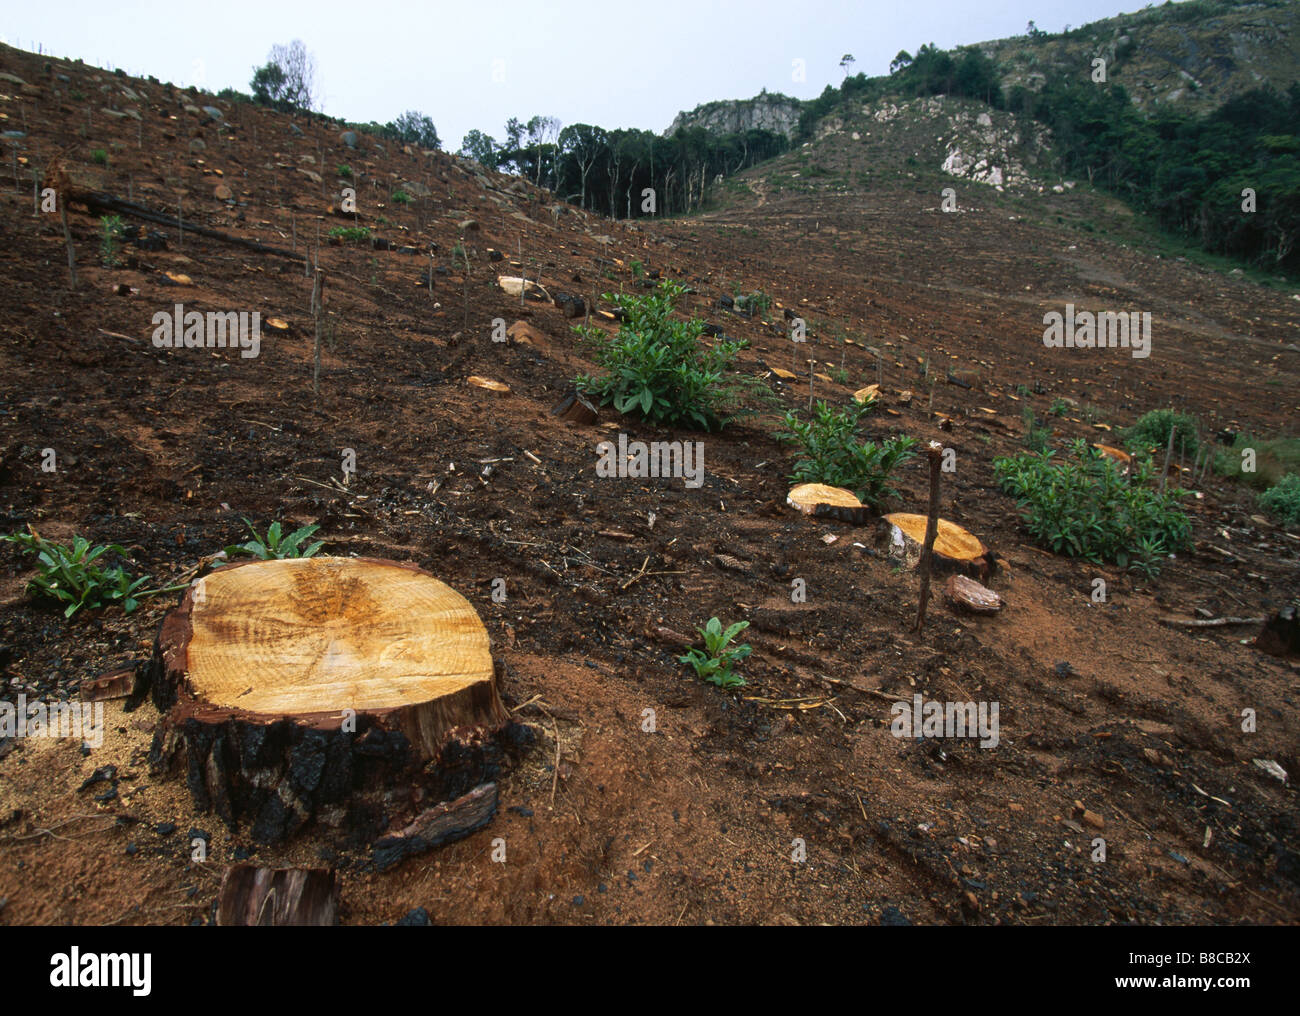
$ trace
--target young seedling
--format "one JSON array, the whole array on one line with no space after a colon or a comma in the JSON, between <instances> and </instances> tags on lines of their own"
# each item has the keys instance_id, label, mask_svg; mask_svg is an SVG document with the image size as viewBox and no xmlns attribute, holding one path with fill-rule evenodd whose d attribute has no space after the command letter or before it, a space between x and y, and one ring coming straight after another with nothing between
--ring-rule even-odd
<instances>
[{"instance_id":1,"label":"young seedling","mask_svg":"<svg viewBox=\"0 0 1300 1016\"><path fill-rule=\"evenodd\" d=\"M704 640L705 652L693 647L678 660L692 666L698 677L723 689L728 689L745 685L745 680L733 672L733 667L751 654L752 648L748 643L732 647L730 643L738 634L749 626L749 621L736 622L724 631L718 617L712 617L705 627L697 629Z\"/></svg>"},{"instance_id":2,"label":"young seedling","mask_svg":"<svg viewBox=\"0 0 1300 1016\"><path fill-rule=\"evenodd\" d=\"M323 546L325 541L317 541L305 547L299 545L319 529L319 525L306 525L286 536L282 536L282 528L278 520L269 525L265 540L261 537L250 521L246 518L242 519L253 534L253 539L242 544L231 545L225 548L226 555L248 554L261 560L313 557Z\"/></svg>"}]
</instances>

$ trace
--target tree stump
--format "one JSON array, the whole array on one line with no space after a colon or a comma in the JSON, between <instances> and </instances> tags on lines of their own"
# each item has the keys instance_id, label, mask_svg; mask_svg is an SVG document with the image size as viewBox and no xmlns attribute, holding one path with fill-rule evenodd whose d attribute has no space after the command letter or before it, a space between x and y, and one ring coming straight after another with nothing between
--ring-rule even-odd
<instances>
[{"instance_id":1,"label":"tree stump","mask_svg":"<svg viewBox=\"0 0 1300 1016\"><path fill-rule=\"evenodd\" d=\"M487 633L471 604L454 590L413 565L375 559L318 557L240 563L216 570L193 584L159 629L149 674L154 702L164 714L156 732L150 761L161 770L182 764L197 808L215 811L232 829L247 819L258 842L279 842L314 819L362 843L403 828L437 802L460 797L498 775L506 744L522 730L511 723L498 695Z\"/></svg>"}]
</instances>

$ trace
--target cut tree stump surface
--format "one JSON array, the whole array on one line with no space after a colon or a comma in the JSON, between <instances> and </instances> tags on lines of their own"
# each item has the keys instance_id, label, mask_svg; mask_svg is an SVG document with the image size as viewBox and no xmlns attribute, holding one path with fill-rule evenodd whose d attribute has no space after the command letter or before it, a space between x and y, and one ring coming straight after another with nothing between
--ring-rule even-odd
<instances>
[{"instance_id":1,"label":"cut tree stump surface","mask_svg":"<svg viewBox=\"0 0 1300 1016\"><path fill-rule=\"evenodd\" d=\"M438 800L459 796L496 775L501 750L496 739L510 724L497 692L487 632L473 607L458 592L413 565L376 559L318 557L241 563L222 568L196 581L160 628L150 672L154 700L164 715L154 740L153 763L165 766L178 756L185 758L190 789L201 808L212 807L230 824L251 816L256 839L273 842L324 813L333 824L366 825L366 835L378 835Z\"/></svg>"},{"instance_id":2,"label":"cut tree stump surface","mask_svg":"<svg viewBox=\"0 0 1300 1016\"><path fill-rule=\"evenodd\" d=\"M195 696L212 704L253 712L295 714L352 710L366 712L418 706L491 681L493 671L487 633L474 608L458 593L423 571L389 562L343 558L310 558L259 562L223 569L198 580L193 586L187 677Z\"/></svg>"}]
</instances>

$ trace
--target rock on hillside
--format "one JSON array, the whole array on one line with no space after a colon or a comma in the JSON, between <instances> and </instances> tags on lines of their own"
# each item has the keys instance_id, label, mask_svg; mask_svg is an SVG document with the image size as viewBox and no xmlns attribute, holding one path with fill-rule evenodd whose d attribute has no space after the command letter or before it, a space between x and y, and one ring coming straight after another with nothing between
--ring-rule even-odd
<instances>
[{"instance_id":1,"label":"rock on hillside","mask_svg":"<svg viewBox=\"0 0 1300 1016\"><path fill-rule=\"evenodd\" d=\"M689 112L680 112L663 135L671 136L683 128L700 127L717 134L737 133L752 129L762 129L780 133L791 139L804 105L800 100L777 93L764 92L750 99L744 100L720 100L701 105Z\"/></svg>"},{"instance_id":2,"label":"rock on hillside","mask_svg":"<svg viewBox=\"0 0 1300 1016\"><path fill-rule=\"evenodd\" d=\"M1043 191L1043 175L1049 170L1051 131L1037 124L1026 126L1009 113L992 110L965 99L935 96L898 102L864 103L859 114L847 122L843 117L831 117L821 122L814 141L821 142L838 134L867 151L883 147L915 152L919 160L955 177L1004 189Z\"/></svg>"}]
</instances>

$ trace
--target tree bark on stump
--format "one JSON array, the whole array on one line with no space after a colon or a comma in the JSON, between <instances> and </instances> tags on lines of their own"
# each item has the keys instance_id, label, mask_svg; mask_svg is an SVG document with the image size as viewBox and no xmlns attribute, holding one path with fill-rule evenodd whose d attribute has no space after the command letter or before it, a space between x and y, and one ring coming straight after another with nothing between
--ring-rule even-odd
<instances>
[{"instance_id":1,"label":"tree bark on stump","mask_svg":"<svg viewBox=\"0 0 1300 1016\"><path fill-rule=\"evenodd\" d=\"M524 729L512 723L498 695L487 633L472 606L458 593L413 565L375 559L318 557L239 563L198 578L160 627L149 672L153 700L163 714L154 737L151 760L156 769L182 768L197 808L215 811L232 829L245 820L259 843L283 841L312 820L342 832L351 844L368 844L383 833L400 831L438 802L456 799L498 776L505 749L518 742Z\"/></svg>"},{"instance_id":2,"label":"tree bark on stump","mask_svg":"<svg viewBox=\"0 0 1300 1016\"><path fill-rule=\"evenodd\" d=\"M339 887L334 869L283 868L277 869L246 865L237 865L227 869L223 877L219 894L216 921L217 926L333 926L338 924Z\"/></svg>"}]
</instances>

